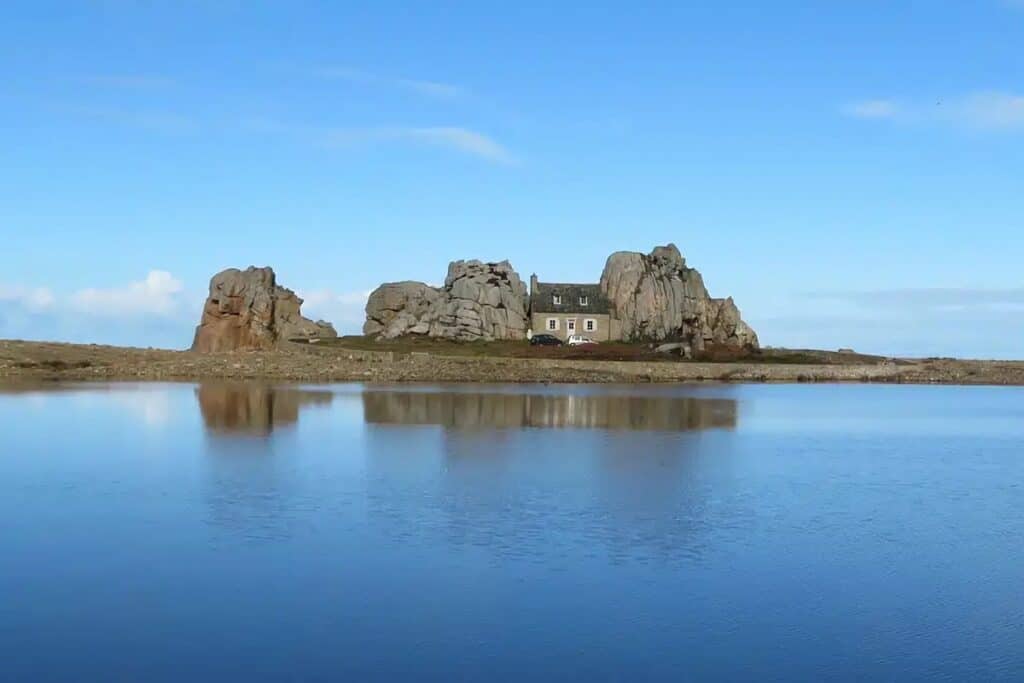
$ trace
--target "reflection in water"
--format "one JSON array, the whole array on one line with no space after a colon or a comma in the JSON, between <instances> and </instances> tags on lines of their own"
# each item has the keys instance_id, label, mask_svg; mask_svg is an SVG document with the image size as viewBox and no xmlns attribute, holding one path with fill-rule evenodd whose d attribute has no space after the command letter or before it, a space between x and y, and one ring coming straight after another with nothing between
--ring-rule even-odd
<instances>
[{"instance_id":1,"label":"reflection in water","mask_svg":"<svg viewBox=\"0 0 1024 683\"><path fill-rule=\"evenodd\" d=\"M363 393L365 422L383 424L433 425L461 429L485 429L530 427L583 428L680 431L713 428L734 428L737 420L736 400L598 394L590 395L571 395L480 393L447 393L395 391L368 391Z\"/></svg>"},{"instance_id":2,"label":"reflection in water","mask_svg":"<svg viewBox=\"0 0 1024 683\"><path fill-rule=\"evenodd\" d=\"M196 395L206 428L213 433L230 434L269 435L274 429L296 423L301 408L308 405L329 405L334 397L333 392L290 388L279 388L264 384L248 383L203 383L196 390Z\"/></svg>"},{"instance_id":3,"label":"reflection in water","mask_svg":"<svg viewBox=\"0 0 1024 683\"><path fill-rule=\"evenodd\" d=\"M634 561L668 563L700 561L708 551L708 519L724 513L739 529L749 518L744 504L719 512L712 491L727 492L736 484L729 468L727 437L702 430L731 430L738 425L738 401L726 397L704 398L649 392L622 393L603 389L572 389L567 394L535 390L531 393L451 391L371 390L362 394L365 421L370 424L443 426L439 440L401 429L368 430L368 511L371 524L402 544L441 544L451 549L485 551L496 563L536 558L538 538L544 537L544 549L562 558L602 556L615 563Z\"/></svg>"}]
</instances>

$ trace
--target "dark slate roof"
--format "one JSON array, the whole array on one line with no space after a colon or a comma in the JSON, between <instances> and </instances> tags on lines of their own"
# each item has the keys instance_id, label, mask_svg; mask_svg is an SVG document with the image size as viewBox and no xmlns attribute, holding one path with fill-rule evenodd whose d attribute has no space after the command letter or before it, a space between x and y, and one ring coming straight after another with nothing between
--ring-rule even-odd
<instances>
[{"instance_id":1,"label":"dark slate roof","mask_svg":"<svg viewBox=\"0 0 1024 683\"><path fill-rule=\"evenodd\" d=\"M531 312L540 313L607 314L611 310L607 299L602 293L599 284L543 283L537 283L535 290L531 292ZM588 297L589 301L588 306L581 306L579 300L582 295ZM554 305L553 298L556 294L561 296L562 305Z\"/></svg>"}]
</instances>

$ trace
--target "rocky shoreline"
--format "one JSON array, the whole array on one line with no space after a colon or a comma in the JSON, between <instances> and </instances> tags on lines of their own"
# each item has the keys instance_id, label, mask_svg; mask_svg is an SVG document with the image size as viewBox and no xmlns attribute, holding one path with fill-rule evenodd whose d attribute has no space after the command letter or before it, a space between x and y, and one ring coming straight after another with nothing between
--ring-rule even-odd
<instances>
[{"instance_id":1,"label":"rocky shoreline","mask_svg":"<svg viewBox=\"0 0 1024 683\"><path fill-rule=\"evenodd\" d=\"M1024 361L984 361L941 359L835 363L700 362L686 361L662 362L442 355L437 353L380 351L330 346L291 344L274 351L208 353L40 342L0 341L0 383L27 380L60 381L152 381L230 379L253 379L312 382L603 383L678 382L848 382L989 385L1024 385Z\"/></svg>"}]
</instances>

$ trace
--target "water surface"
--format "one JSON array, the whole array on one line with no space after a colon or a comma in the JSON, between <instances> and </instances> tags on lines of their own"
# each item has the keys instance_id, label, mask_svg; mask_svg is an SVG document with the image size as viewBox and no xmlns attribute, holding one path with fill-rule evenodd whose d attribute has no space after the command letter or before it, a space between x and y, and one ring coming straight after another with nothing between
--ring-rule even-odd
<instances>
[{"instance_id":1,"label":"water surface","mask_svg":"<svg viewBox=\"0 0 1024 683\"><path fill-rule=\"evenodd\" d=\"M14 680L381 680L386 679L581 680L1020 680L1024 677L1024 390L1012 388L878 386L492 387L285 386L211 383L0 388L0 678Z\"/></svg>"}]
</instances>

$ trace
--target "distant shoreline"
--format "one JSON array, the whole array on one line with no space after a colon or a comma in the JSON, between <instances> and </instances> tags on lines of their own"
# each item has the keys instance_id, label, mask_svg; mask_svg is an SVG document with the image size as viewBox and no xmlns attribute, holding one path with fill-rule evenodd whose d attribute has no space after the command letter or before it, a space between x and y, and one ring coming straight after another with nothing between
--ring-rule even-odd
<instances>
[{"instance_id":1,"label":"distant shoreline","mask_svg":"<svg viewBox=\"0 0 1024 683\"><path fill-rule=\"evenodd\" d=\"M349 348L342 343L328 346L293 344L275 351L202 354L193 352L47 342L0 341L0 381L35 380L93 381L116 380L153 381L226 379L319 382L607 383L724 382L847 382L1024 386L1024 361L989 361L944 359L867 361L864 356L854 356L849 363L838 361L835 353L824 356L829 362L708 362L673 360L586 360L573 358L489 356L474 348L476 355L441 354L436 351Z\"/></svg>"}]
</instances>

